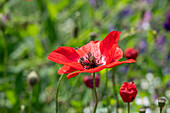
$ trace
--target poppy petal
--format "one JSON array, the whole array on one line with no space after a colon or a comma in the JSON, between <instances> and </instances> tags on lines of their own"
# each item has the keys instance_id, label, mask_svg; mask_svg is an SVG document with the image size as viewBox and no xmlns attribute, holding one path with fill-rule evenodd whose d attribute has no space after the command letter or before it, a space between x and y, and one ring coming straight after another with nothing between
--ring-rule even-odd
<instances>
[{"instance_id":1,"label":"poppy petal","mask_svg":"<svg viewBox=\"0 0 170 113\"><path fill-rule=\"evenodd\" d=\"M66 74L70 73L74 71L75 71L77 70L69 66L65 65L63 66L58 70L58 74L61 75L62 74Z\"/></svg>"},{"instance_id":2,"label":"poppy petal","mask_svg":"<svg viewBox=\"0 0 170 113\"><path fill-rule=\"evenodd\" d=\"M77 48L77 52L80 56L81 57L85 56L86 54L90 52L90 54L91 52L93 56L97 58L100 57L100 51L99 47L100 45L100 41L90 41L89 43L85 45L78 49Z\"/></svg>"},{"instance_id":3,"label":"poppy petal","mask_svg":"<svg viewBox=\"0 0 170 113\"><path fill-rule=\"evenodd\" d=\"M101 66L99 66L95 68L90 69L82 71L78 71L71 73L70 72L67 76L67 79L69 79L73 77L78 75L80 73L93 73L98 72L104 69L105 67L105 65Z\"/></svg>"},{"instance_id":4,"label":"poppy petal","mask_svg":"<svg viewBox=\"0 0 170 113\"><path fill-rule=\"evenodd\" d=\"M79 70L83 71L84 69L84 68L80 63L76 62L74 62L70 63L64 64L71 67L75 69L75 70Z\"/></svg>"},{"instance_id":5,"label":"poppy petal","mask_svg":"<svg viewBox=\"0 0 170 113\"><path fill-rule=\"evenodd\" d=\"M113 57L114 62L115 61L117 61L123 57L123 51L118 47L117 46Z\"/></svg>"},{"instance_id":6,"label":"poppy petal","mask_svg":"<svg viewBox=\"0 0 170 113\"><path fill-rule=\"evenodd\" d=\"M106 68L111 68L119 65L125 63L135 63L136 61L132 59L128 59L128 60L120 62L118 61L116 61L106 65Z\"/></svg>"},{"instance_id":7,"label":"poppy petal","mask_svg":"<svg viewBox=\"0 0 170 113\"><path fill-rule=\"evenodd\" d=\"M103 39L100 43L100 50L102 55L107 56L108 56L108 51L109 53L108 49L109 51L115 43L117 46L118 42L121 32L117 31L113 31L109 33L104 39L104 41Z\"/></svg>"},{"instance_id":8,"label":"poppy petal","mask_svg":"<svg viewBox=\"0 0 170 113\"><path fill-rule=\"evenodd\" d=\"M106 58L106 64L109 64L113 59L117 45L115 44L114 44L111 49L110 49L108 54Z\"/></svg>"},{"instance_id":9,"label":"poppy petal","mask_svg":"<svg viewBox=\"0 0 170 113\"><path fill-rule=\"evenodd\" d=\"M53 51L49 54L48 59L54 62L61 64L71 63L74 62L78 62L78 61L80 57L79 55L74 48L70 47L68 47L62 46L64 47L60 47Z\"/></svg>"}]
</instances>

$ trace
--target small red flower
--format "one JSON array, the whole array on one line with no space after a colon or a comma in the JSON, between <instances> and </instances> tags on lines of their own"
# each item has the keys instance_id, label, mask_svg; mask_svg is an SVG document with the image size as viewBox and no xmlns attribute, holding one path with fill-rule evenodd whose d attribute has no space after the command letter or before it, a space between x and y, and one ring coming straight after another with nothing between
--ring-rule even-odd
<instances>
[{"instance_id":1,"label":"small red flower","mask_svg":"<svg viewBox=\"0 0 170 113\"><path fill-rule=\"evenodd\" d=\"M135 61L138 55L138 50L134 48L127 48L125 51L125 57L129 59L134 59Z\"/></svg>"},{"instance_id":2,"label":"small red flower","mask_svg":"<svg viewBox=\"0 0 170 113\"><path fill-rule=\"evenodd\" d=\"M91 76L85 76L83 77L83 81L87 87L91 88L92 90L93 86L93 75L89 75ZM99 74L96 74L95 77L95 81L96 87L99 87L100 82L100 78Z\"/></svg>"},{"instance_id":3,"label":"small red flower","mask_svg":"<svg viewBox=\"0 0 170 113\"><path fill-rule=\"evenodd\" d=\"M120 34L120 32L116 31L112 31L101 41L91 41L87 44L83 46L76 50L72 47L65 47L65 46L57 48L57 49L53 51L49 54L48 59L54 62L65 65L59 69L58 74L65 74L70 73L67 75L67 79L71 78L78 75L80 73L91 73L98 72L106 68L111 68L119 65L125 63L132 63L136 62L135 60L131 59L125 61L119 62L118 60L122 58L123 54L122 50L118 47L118 42Z\"/></svg>"},{"instance_id":4,"label":"small red flower","mask_svg":"<svg viewBox=\"0 0 170 113\"><path fill-rule=\"evenodd\" d=\"M133 101L135 98L138 92L136 87L134 81L129 83L127 82L125 82L122 84L119 92L123 100L123 101L128 103Z\"/></svg>"}]
</instances>

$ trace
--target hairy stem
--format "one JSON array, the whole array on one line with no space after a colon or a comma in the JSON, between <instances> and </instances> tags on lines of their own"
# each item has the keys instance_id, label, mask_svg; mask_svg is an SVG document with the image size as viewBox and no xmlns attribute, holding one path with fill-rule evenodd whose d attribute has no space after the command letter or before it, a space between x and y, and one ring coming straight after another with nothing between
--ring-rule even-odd
<instances>
[{"instance_id":1,"label":"hairy stem","mask_svg":"<svg viewBox=\"0 0 170 113\"><path fill-rule=\"evenodd\" d=\"M33 87L31 87L29 94L29 113L32 113L32 103L31 105L32 97Z\"/></svg>"},{"instance_id":2,"label":"hairy stem","mask_svg":"<svg viewBox=\"0 0 170 113\"><path fill-rule=\"evenodd\" d=\"M108 89L108 70L106 68L106 91L107 103L107 107L108 113L110 113L109 104Z\"/></svg>"},{"instance_id":3,"label":"hairy stem","mask_svg":"<svg viewBox=\"0 0 170 113\"><path fill-rule=\"evenodd\" d=\"M56 113L58 113L58 96L60 84L63 77L63 75L61 75L58 82L57 88L56 91L57 89L56 94Z\"/></svg>"},{"instance_id":4,"label":"hairy stem","mask_svg":"<svg viewBox=\"0 0 170 113\"><path fill-rule=\"evenodd\" d=\"M95 79L95 73L93 73L93 89L95 93L96 104L95 105L94 109L94 113L96 113L97 106L98 104L98 100L96 88Z\"/></svg>"},{"instance_id":5,"label":"hairy stem","mask_svg":"<svg viewBox=\"0 0 170 113\"><path fill-rule=\"evenodd\" d=\"M116 107L116 113L118 113L119 103L117 91L116 87L116 83L115 76L116 71L117 70L113 69L112 79L113 89L113 93L115 94L117 106Z\"/></svg>"}]
</instances>

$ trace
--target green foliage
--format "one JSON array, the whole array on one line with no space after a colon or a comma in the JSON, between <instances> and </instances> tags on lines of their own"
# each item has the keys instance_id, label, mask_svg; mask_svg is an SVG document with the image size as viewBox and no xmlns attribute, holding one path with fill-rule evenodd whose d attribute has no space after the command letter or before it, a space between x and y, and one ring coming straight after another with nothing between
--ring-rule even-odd
<instances>
[{"instance_id":1,"label":"green foliage","mask_svg":"<svg viewBox=\"0 0 170 113\"><path fill-rule=\"evenodd\" d=\"M32 109L32 113L51 113L55 111L55 93L59 76L57 72L61 65L52 62L48 60L48 54L52 51L61 46L80 47L89 42L90 40L90 33L94 32L98 34L96 40L102 40L112 30L122 31L119 43L120 48L124 51L126 48L133 47L140 49L141 40L145 40L147 46L144 53L140 51L136 64L127 64L116 67L116 82L117 94L121 85L121 84L129 79L134 79L138 89L138 94L136 100L131 105L131 111L138 112L139 108L145 106L149 107L154 113L157 106L153 98L156 94L158 97L163 96L170 100L169 91L167 84L170 82L170 72L165 72L165 68L170 70L170 61L166 59L170 52L169 46L170 40L170 33L165 30L162 25L166 19L166 13L168 10L168 1L164 0L154 0L150 3L146 2L131 0L50 0L1 0L0 3L0 80L0 113L28 113L30 108L30 102ZM82 113L85 108L91 108L94 101L92 91L85 86L83 82L83 76L89 74L83 73L76 77L66 80L66 76L62 81L59 94L59 112L64 113ZM100 72L100 86L98 89L99 102L98 111L103 113L107 112L106 84L106 69ZM112 85L112 69L109 69L108 78L108 85L109 107L111 111L115 111L116 105L116 101ZM31 89L27 82L27 75L32 71L36 71L40 78L40 82ZM144 98L148 96L150 105L138 104L137 100ZM144 23L144 13L149 10L152 13L151 18L148 22ZM161 46L161 49L157 43L158 36L164 36L166 40ZM120 109L126 111L126 107L119 95ZM130 12L126 15L123 11L129 7ZM125 66L129 70L126 72L122 71ZM30 101L30 93L32 89L32 97ZM95 1L97 1L96 4L89 4ZM148 76L149 72L154 76ZM126 60L124 56L121 60Z\"/></svg>"}]
</instances>

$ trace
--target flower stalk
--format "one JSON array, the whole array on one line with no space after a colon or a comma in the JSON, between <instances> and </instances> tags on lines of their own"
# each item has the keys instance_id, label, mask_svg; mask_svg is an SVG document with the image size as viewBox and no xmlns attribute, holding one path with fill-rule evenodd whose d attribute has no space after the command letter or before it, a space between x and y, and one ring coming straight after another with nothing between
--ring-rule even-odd
<instances>
[{"instance_id":1,"label":"flower stalk","mask_svg":"<svg viewBox=\"0 0 170 113\"><path fill-rule=\"evenodd\" d=\"M93 91L94 89L96 104L95 102L94 112L92 113L96 113L97 106L98 104L98 100L96 88L95 79L95 73L93 73Z\"/></svg>"},{"instance_id":2,"label":"flower stalk","mask_svg":"<svg viewBox=\"0 0 170 113\"><path fill-rule=\"evenodd\" d=\"M166 101L167 100L163 98L159 98L158 101L158 105L160 108L160 113L162 113L162 110L165 105Z\"/></svg>"},{"instance_id":3,"label":"flower stalk","mask_svg":"<svg viewBox=\"0 0 170 113\"><path fill-rule=\"evenodd\" d=\"M107 107L108 113L110 113L109 104L108 89L108 70L106 68L106 93L107 103Z\"/></svg>"},{"instance_id":4,"label":"flower stalk","mask_svg":"<svg viewBox=\"0 0 170 113\"><path fill-rule=\"evenodd\" d=\"M61 75L59 79L56 91L56 113L58 113L58 96L60 84L63 77L63 75Z\"/></svg>"},{"instance_id":5,"label":"flower stalk","mask_svg":"<svg viewBox=\"0 0 170 113\"><path fill-rule=\"evenodd\" d=\"M128 102L128 113L130 113L130 102Z\"/></svg>"},{"instance_id":6,"label":"flower stalk","mask_svg":"<svg viewBox=\"0 0 170 113\"><path fill-rule=\"evenodd\" d=\"M33 87L30 88L29 97L29 113L32 113L32 103L31 105L32 97Z\"/></svg>"},{"instance_id":7,"label":"flower stalk","mask_svg":"<svg viewBox=\"0 0 170 113\"><path fill-rule=\"evenodd\" d=\"M117 70L113 69L112 79L113 89L113 93L115 94L116 100L116 105L117 103L116 109L116 113L118 113L119 103L119 101L116 87L116 83L115 76L116 71Z\"/></svg>"}]
</instances>

